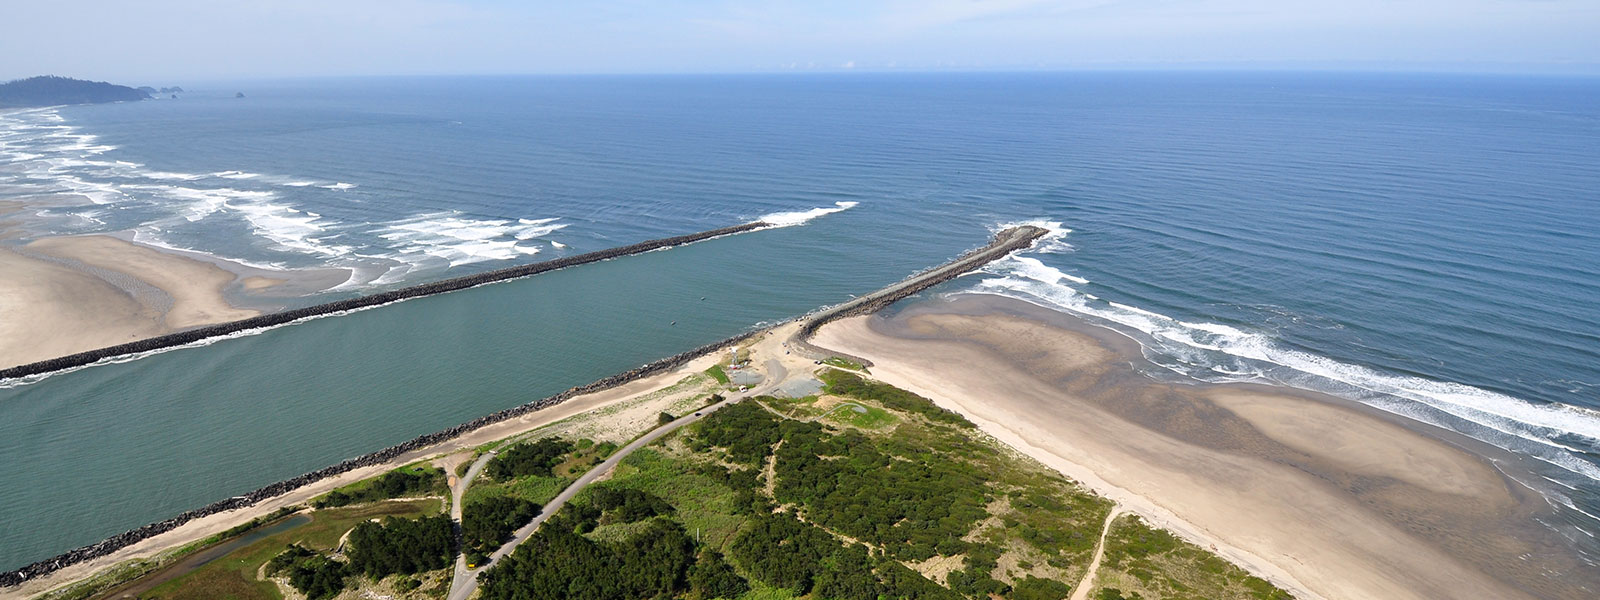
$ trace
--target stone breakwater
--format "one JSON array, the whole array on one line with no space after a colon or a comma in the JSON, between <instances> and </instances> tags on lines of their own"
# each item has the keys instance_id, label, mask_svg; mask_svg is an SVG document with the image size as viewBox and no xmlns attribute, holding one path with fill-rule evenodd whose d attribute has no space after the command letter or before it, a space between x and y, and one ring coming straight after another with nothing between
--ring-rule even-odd
<instances>
[{"instance_id":1,"label":"stone breakwater","mask_svg":"<svg viewBox=\"0 0 1600 600\"><path fill-rule=\"evenodd\" d=\"M380 305L407 299L429 296L624 256L701 241L715 237L745 232L769 226L758 221L680 236L651 240L630 245L438 281L370 295L268 314L231 322L197 328L0 370L0 380L41 374L88 365L101 360L178 346L244 331L276 326L307 318Z\"/></svg>"},{"instance_id":2,"label":"stone breakwater","mask_svg":"<svg viewBox=\"0 0 1600 600\"><path fill-rule=\"evenodd\" d=\"M0 574L0 588L12 587L71 565L101 557L146 539L172 530L195 519L231 510L245 508L319 481L360 468L384 464L406 453L436 445L482 428L558 404L574 397L618 386L641 378L677 368L696 358L748 340L762 331L753 331L700 347L586 384L571 388L552 396L493 413L447 429L417 437L409 441L286 480L267 485L254 491L227 499L116 535L94 544L81 547L51 558ZM716 230L731 233L737 231Z\"/></svg>"},{"instance_id":3,"label":"stone breakwater","mask_svg":"<svg viewBox=\"0 0 1600 600\"><path fill-rule=\"evenodd\" d=\"M801 326L787 343L803 355L818 359L840 357L869 367L872 363L866 359L818 347L809 343L809 339L823 325L836 319L873 313L898 301L935 285L948 281L1016 251L1030 247L1037 239L1048 233L1045 229L1028 224L1000 231L987 245L970 251L950 262L924 271L873 293L865 295L848 302L821 310L804 317Z\"/></svg>"},{"instance_id":4,"label":"stone breakwater","mask_svg":"<svg viewBox=\"0 0 1600 600\"><path fill-rule=\"evenodd\" d=\"M406 453L436 445L475 430L557 404L577 396L606 389L678 367L695 358L751 339L763 331L753 331L694 349L542 399L491 414L445 430L420 436L415 439L196 509L109 538L0 575L0 588L12 587L59 569L106 555L205 516L254 505L324 479L360 468L383 464ZM1 371L0 378L21 376L87 364L101 358L155 349L248 329L285 323L301 318L371 306L409 298L447 292L483 284L760 228L766 224L757 222L694 234L669 238L407 288L391 292L245 320L152 339L159 340L196 332L214 331L206 335L144 347L138 342ZM869 295L801 317L802 326L788 343L803 354L823 358L839 356L867 365L866 360L813 346L806 341L820 326L838 318L869 314L916 293L959 276L1010 253L1028 247L1048 231L1031 225L1002 230L990 243L941 266L929 269ZM14 375L20 369L58 363L63 365ZM290 314L294 317L264 322L267 318ZM127 346L141 346L136 349L116 351Z\"/></svg>"}]
</instances>

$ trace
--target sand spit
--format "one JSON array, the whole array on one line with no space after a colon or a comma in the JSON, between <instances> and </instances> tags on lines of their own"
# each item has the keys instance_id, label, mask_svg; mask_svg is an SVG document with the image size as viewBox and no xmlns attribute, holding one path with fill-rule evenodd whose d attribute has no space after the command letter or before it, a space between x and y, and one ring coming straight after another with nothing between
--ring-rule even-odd
<instances>
[{"instance_id":1,"label":"sand spit","mask_svg":"<svg viewBox=\"0 0 1600 600\"><path fill-rule=\"evenodd\" d=\"M1519 598L1593 598L1600 576L1584 568L1570 551L1532 519L1544 502L1499 472L1489 461L1446 439L1418 433L1417 427L1331 397L1259 385L1188 385L1157 382L1134 368L1144 362L1131 340L1044 309L996 297L966 296L953 301L924 303L893 317L855 317L822 327L815 343L872 359L874 376L927 396L978 423L986 432L1117 501L1127 510L1197 541L1303 598L1364 599Z\"/></svg>"},{"instance_id":2,"label":"sand spit","mask_svg":"<svg viewBox=\"0 0 1600 600\"><path fill-rule=\"evenodd\" d=\"M377 306L407 299L451 292L496 282L530 276L546 272L700 241L770 227L767 223L758 221L673 237L656 239L618 247L416 285L372 294L202 326L110 346L0 369L0 379L25 377L87 365L109 358L179 346L243 331L267 328L313 317Z\"/></svg>"},{"instance_id":3,"label":"sand spit","mask_svg":"<svg viewBox=\"0 0 1600 600\"><path fill-rule=\"evenodd\" d=\"M46 237L20 246L0 246L0 315L0 365L3 369L163 335L191 328L250 318L261 313L254 308L240 305L239 300L270 304L265 295L291 287L304 294L338 284L349 272L333 268L298 272L272 272L156 248L106 235ZM290 283L276 290L269 290L272 284Z\"/></svg>"}]
</instances>

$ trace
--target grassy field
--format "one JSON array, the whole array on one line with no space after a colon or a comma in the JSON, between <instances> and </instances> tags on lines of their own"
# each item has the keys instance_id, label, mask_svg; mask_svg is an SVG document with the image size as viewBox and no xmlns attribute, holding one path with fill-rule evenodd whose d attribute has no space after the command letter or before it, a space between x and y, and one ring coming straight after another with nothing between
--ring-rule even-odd
<instances>
[{"instance_id":1,"label":"grassy field","mask_svg":"<svg viewBox=\"0 0 1600 600\"><path fill-rule=\"evenodd\" d=\"M852 403L842 404L828 412L825 418L832 423L851 426L859 429L870 430L881 429L895 424L899 419L883 409L875 406L868 406Z\"/></svg>"},{"instance_id":2,"label":"grassy field","mask_svg":"<svg viewBox=\"0 0 1600 600\"><path fill-rule=\"evenodd\" d=\"M714 365L705 371L706 373L722 385L727 385L730 381L729 377L721 366L722 365Z\"/></svg>"},{"instance_id":3,"label":"grassy field","mask_svg":"<svg viewBox=\"0 0 1600 600\"><path fill-rule=\"evenodd\" d=\"M686 530L699 536L702 542L722 552L744 521L743 517L735 515L735 489L695 468L697 461L686 459L688 452L680 443L672 444L670 439L666 447L643 448L630 455L619 465L606 485L639 489L667 499L677 510L676 518L684 525ZM581 494L575 501L584 502Z\"/></svg>"},{"instance_id":4,"label":"grassy field","mask_svg":"<svg viewBox=\"0 0 1600 600\"><path fill-rule=\"evenodd\" d=\"M334 548L344 534L360 522L387 516L412 517L438 513L443 505L439 499L423 499L381 502L357 506L325 509L311 512L311 522L282 533L264 538L153 589L140 598L171 600L277 600L282 598L275 584L257 579L259 568L291 543L298 543L314 549L328 550Z\"/></svg>"}]
</instances>

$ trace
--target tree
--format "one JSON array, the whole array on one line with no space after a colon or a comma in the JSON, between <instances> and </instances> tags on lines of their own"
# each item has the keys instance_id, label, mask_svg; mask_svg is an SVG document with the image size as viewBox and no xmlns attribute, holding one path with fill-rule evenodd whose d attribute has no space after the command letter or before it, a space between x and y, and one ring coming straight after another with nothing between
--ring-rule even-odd
<instances>
[{"instance_id":1,"label":"tree","mask_svg":"<svg viewBox=\"0 0 1600 600\"><path fill-rule=\"evenodd\" d=\"M1039 578L1029 574L1026 578L1017 581L1010 596L1011 600L1061 600L1068 597L1071 593L1071 586L1054 580Z\"/></svg>"},{"instance_id":2,"label":"tree","mask_svg":"<svg viewBox=\"0 0 1600 600\"><path fill-rule=\"evenodd\" d=\"M701 553L689 574L689 581L691 589L700 599L709 600L718 598L733 599L745 593L749 588L747 581L736 572L725 560L721 553L709 550Z\"/></svg>"},{"instance_id":3,"label":"tree","mask_svg":"<svg viewBox=\"0 0 1600 600\"><path fill-rule=\"evenodd\" d=\"M540 510L539 505L523 499L509 496L495 496L466 504L463 508L462 523L463 544L468 548L486 554L491 553L507 540L515 530L533 519Z\"/></svg>"},{"instance_id":4,"label":"tree","mask_svg":"<svg viewBox=\"0 0 1600 600\"><path fill-rule=\"evenodd\" d=\"M448 517L439 515L414 519L386 518L382 523L366 522L359 524L350 534L349 564L352 570L376 579L395 573L410 574L447 567L455 553L454 526Z\"/></svg>"},{"instance_id":5,"label":"tree","mask_svg":"<svg viewBox=\"0 0 1600 600\"><path fill-rule=\"evenodd\" d=\"M347 572L346 566L323 555L298 544L292 544L268 562L266 570L270 576L284 575L288 578L290 585L307 596L311 600L319 600L333 597L343 590Z\"/></svg>"},{"instance_id":6,"label":"tree","mask_svg":"<svg viewBox=\"0 0 1600 600\"><path fill-rule=\"evenodd\" d=\"M531 443L518 443L501 452L487 464L485 471L492 477L499 480L505 480L530 475L553 476L553 468L561 463L567 454L575 450L575 446L571 443L557 438L545 438Z\"/></svg>"}]
</instances>

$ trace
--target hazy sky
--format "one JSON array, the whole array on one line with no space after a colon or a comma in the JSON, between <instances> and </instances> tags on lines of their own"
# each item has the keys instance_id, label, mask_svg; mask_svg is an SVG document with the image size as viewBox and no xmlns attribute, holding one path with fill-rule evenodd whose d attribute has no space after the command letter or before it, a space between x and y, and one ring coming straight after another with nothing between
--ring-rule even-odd
<instances>
[{"instance_id":1,"label":"hazy sky","mask_svg":"<svg viewBox=\"0 0 1600 600\"><path fill-rule=\"evenodd\" d=\"M0 37L0 80L49 73L143 84L191 79L337 75L670 72L764 72L788 70L1182 68L1324 68L1600 72L1600 0L900 0L656 1L634 0L4 0L5 34Z\"/></svg>"}]
</instances>

